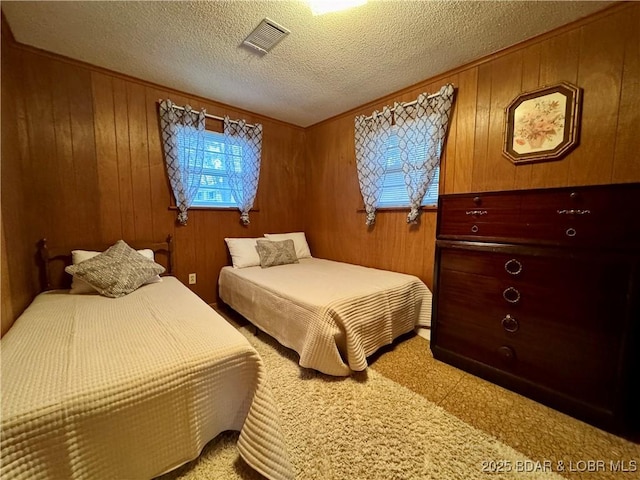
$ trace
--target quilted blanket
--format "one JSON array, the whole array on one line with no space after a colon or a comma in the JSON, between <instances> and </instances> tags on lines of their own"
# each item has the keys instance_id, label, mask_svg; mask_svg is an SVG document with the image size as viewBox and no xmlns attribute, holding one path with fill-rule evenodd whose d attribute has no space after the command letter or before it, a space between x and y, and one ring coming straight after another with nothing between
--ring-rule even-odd
<instances>
[{"instance_id":1,"label":"quilted blanket","mask_svg":"<svg viewBox=\"0 0 640 480\"><path fill-rule=\"evenodd\" d=\"M262 330L276 338L281 344L294 350L300 355L299 365L337 376L344 376L367 368L367 357L402 334L411 331L417 326L430 326L432 294L424 283L415 276L316 258L302 258L300 263L267 268L251 267L238 269L223 267L219 277L219 292L222 300Z\"/></svg>"},{"instance_id":2,"label":"quilted blanket","mask_svg":"<svg viewBox=\"0 0 640 480\"><path fill-rule=\"evenodd\" d=\"M127 296L115 299L92 295L70 295L65 290L40 294L1 340L1 457L0 476L4 479L149 479L196 458L207 442L225 430L239 430L238 450L248 464L270 479L293 478L278 418L261 358L241 334L175 278L166 276L161 283L146 285Z\"/></svg>"}]
</instances>

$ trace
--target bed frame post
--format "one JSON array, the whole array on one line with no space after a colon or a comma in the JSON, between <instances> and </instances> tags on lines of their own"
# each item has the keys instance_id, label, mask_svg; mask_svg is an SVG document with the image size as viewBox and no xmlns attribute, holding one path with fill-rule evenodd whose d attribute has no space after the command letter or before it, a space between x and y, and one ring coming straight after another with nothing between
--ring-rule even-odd
<instances>
[{"instance_id":1,"label":"bed frame post","mask_svg":"<svg viewBox=\"0 0 640 480\"><path fill-rule=\"evenodd\" d=\"M173 254L173 249L172 236L173 235L169 234L166 239L168 250L168 261L167 266L168 274L173 275L173 264L172 260Z\"/></svg>"},{"instance_id":2,"label":"bed frame post","mask_svg":"<svg viewBox=\"0 0 640 480\"><path fill-rule=\"evenodd\" d=\"M49 259L49 252L47 244L47 238L42 238L39 243L39 255L40 259L43 264L42 274L40 279L42 291L50 290L51 288L50 276Z\"/></svg>"}]
</instances>

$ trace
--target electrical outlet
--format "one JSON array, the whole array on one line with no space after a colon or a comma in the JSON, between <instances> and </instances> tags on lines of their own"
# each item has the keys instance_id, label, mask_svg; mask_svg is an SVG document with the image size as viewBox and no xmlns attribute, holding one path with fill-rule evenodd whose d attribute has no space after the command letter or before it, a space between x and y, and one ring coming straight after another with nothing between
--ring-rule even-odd
<instances>
[{"instance_id":1,"label":"electrical outlet","mask_svg":"<svg viewBox=\"0 0 640 480\"><path fill-rule=\"evenodd\" d=\"M196 284L196 273L190 273L189 275L189 279L188 281L190 285L195 284Z\"/></svg>"}]
</instances>

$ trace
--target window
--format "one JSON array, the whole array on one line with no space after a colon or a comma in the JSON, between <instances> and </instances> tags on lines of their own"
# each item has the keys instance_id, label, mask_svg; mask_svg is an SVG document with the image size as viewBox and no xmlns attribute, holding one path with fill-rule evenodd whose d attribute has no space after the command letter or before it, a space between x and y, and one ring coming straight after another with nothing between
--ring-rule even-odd
<instances>
[{"instance_id":1,"label":"window","mask_svg":"<svg viewBox=\"0 0 640 480\"><path fill-rule=\"evenodd\" d=\"M395 131L395 127L392 127L392 132L387 142L387 156L386 171L383 182L383 187L379 205L379 208L400 207L409 207L410 203L404 176L398 143L398 137ZM440 167L438 166L435 172L434 179L423 199L422 206L436 206L438 201L439 181L439 177ZM418 146L409 154L424 157L427 153L428 145L423 144Z\"/></svg>"},{"instance_id":2,"label":"window","mask_svg":"<svg viewBox=\"0 0 640 480\"><path fill-rule=\"evenodd\" d=\"M230 182L230 175L234 172L241 172L242 166L242 146L226 144L224 134L206 130L204 134L204 154L202 175L199 188L191 206L196 207L238 207L238 203L234 196ZM178 131L179 152L195 152L196 144L185 145L188 139Z\"/></svg>"}]
</instances>

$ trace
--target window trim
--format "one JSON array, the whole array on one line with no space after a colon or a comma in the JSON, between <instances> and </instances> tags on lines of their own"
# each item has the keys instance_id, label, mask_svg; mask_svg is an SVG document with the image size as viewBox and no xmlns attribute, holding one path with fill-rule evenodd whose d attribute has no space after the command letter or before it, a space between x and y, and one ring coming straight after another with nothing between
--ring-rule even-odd
<instances>
[{"instance_id":1,"label":"window trim","mask_svg":"<svg viewBox=\"0 0 640 480\"><path fill-rule=\"evenodd\" d=\"M408 212L412 209L408 205L403 207L380 207L376 209L376 212ZM422 206L421 205L420 210L426 212L434 212L434 213L438 211L438 204L434 205ZM359 213L367 212L363 203L356 211Z\"/></svg>"},{"instance_id":2,"label":"window trim","mask_svg":"<svg viewBox=\"0 0 640 480\"><path fill-rule=\"evenodd\" d=\"M240 208L236 207L210 206L193 206L188 209L189 211L194 210L218 210L225 211L238 212ZM172 194L172 201L167 210L179 210L175 204L175 200ZM260 209L254 206L255 207L250 209L250 212L260 212Z\"/></svg>"}]
</instances>

